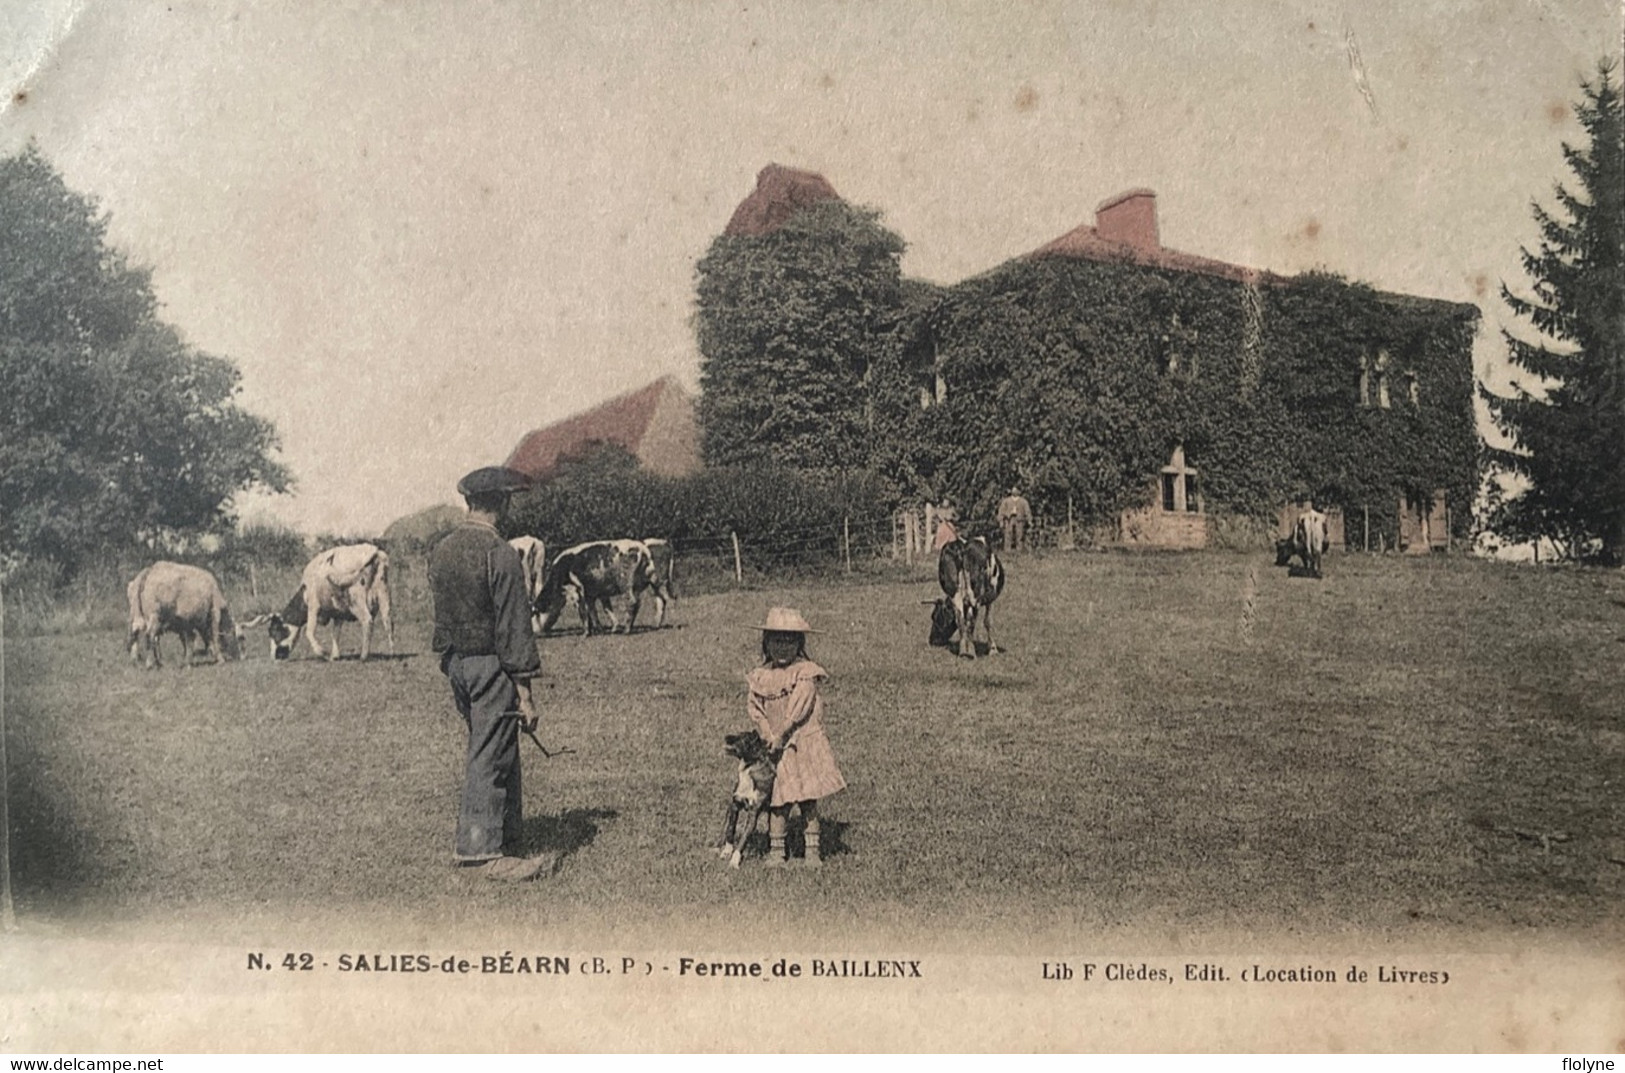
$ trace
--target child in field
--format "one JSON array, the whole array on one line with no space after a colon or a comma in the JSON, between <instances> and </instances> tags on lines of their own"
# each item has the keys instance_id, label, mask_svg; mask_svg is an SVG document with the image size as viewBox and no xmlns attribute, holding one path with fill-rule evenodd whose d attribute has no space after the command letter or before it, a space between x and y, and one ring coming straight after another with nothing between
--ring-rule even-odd
<instances>
[{"instance_id":1,"label":"child in field","mask_svg":"<svg viewBox=\"0 0 1625 1073\"><path fill-rule=\"evenodd\" d=\"M786 864L786 833L790 806L798 805L805 825L805 865L819 866L821 828L817 812L819 800L845 787L822 723L823 705L818 686L827 676L823 668L809 660L805 636L813 630L794 608L770 608L765 623L755 628L762 632L762 664L747 675L749 715L770 748L783 751L777 766L769 817L770 849L765 863L772 867Z\"/></svg>"}]
</instances>

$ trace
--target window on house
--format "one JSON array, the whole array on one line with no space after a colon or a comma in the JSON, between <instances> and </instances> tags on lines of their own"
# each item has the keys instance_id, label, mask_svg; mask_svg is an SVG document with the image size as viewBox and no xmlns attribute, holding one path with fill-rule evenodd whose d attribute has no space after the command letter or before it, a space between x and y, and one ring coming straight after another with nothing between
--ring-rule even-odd
<instances>
[{"instance_id":1,"label":"window on house","mask_svg":"<svg viewBox=\"0 0 1625 1073\"><path fill-rule=\"evenodd\" d=\"M1161 335L1160 346L1162 371L1166 376L1183 372L1188 377L1195 376L1197 368L1196 355L1193 345L1198 334L1185 326L1178 312L1173 312L1170 317L1169 328Z\"/></svg>"},{"instance_id":2,"label":"window on house","mask_svg":"<svg viewBox=\"0 0 1625 1073\"><path fill-rule=\"evenodd\" d=\"M1419 380L1417 374L1413 371L1407 371L1404 375L1406 392L1410 405L1414 408L1418 408L1420 400L1419 389Z\"/></svg>"},{"instance_id":3,"label":"window on house","mask_svg":"<svg viewBox=\"0 0 1625 1073\"><path fill-rule=\"evenodd\" d=\"M1196 470L1187 465L1182 444L1175 446L1171 455L1169 464L1162 469L1159 483L1162 511L1173 513L1201 513L1202 508Z\"/></svg>"},{"instance_id":4,"label":"window on house","mask_svg":"<svg viewBox=\"0 0 1625 1073\"><path fill-rule=\"evenodd\" d=\"M1370 392L1371 382L1370 355L1362 353L1360 357L1359 398L1359 404L1362 408L1371 406L1371 396Z\"/></svg>"},{"instance_id":5,"label":"window on house","mask_svg":"<svg viewBox=\"0 0 1625 1073\"><path fill-rule=\"evenodd\" d=\"M947 383L943 375L940 361L933 366L930 374L931 380L927 383L920 383L917 389L919 401L921 409L927 409L946 402L948 395Z\"/></svg>"},{"instance_id":6,"label":"window on house","mask_svg":"<svg viewBox=\"0 0 1625 1073\"><path fill-rule=\"evenodd\" d=\"M1390 362L1389 353L1385 350L1379 350L1375 363L1377 395L1377 407L1384 409L1390 408L1391 402L1389 390L1388 373Z\"/></svg>"}]
</instances>

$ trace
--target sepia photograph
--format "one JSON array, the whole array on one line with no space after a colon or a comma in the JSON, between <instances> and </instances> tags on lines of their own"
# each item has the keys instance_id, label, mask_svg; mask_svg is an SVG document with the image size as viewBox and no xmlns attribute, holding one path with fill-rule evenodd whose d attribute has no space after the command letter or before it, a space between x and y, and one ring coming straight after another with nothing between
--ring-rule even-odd
<instances>
[{"instance_id":1,"label":"sepia photograph","mask_svg":"<svg viewBox=\"0 0 1625 1073\"><path fill-rule=\"evenodd\" d=\"M0 1050L10 1054L709 1052L1620 1052L1625 1040L1625 23L1618 0L1140 3L1104 0L618 3L0 0Z\"/></svg>"}]
</instances>

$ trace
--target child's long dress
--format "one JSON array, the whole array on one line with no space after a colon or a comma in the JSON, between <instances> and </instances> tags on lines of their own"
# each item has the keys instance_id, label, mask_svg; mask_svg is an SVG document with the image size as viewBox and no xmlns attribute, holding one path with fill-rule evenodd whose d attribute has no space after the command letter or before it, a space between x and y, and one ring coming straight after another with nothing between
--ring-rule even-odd
<instances>
[{"instance_id":1,"label":"child's long dress","mask_svg":"<svg viewBox=\"0 0 1625 1073\"><path fill-rule=\"evenodd\" d=\"M774 742L787 728L805 716L805 720L792 735L777 768L771 804L775 806L823 798L845 787L822 723L823 703L817 684L828 675L816 664L804 659L783 668L762 666L747 674L750 716L764 738Z\"/></svg>"}]
</instances>

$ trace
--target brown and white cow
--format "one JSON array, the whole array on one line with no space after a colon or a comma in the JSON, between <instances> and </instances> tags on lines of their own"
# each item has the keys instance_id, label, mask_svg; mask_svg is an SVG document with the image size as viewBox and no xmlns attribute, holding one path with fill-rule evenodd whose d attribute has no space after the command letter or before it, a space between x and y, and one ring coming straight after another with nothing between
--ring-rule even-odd
<instances>
[{"instance_id":1,"label":"brown and white cow","mask_svg":"<svg viewBox=\"0 0 1625 1073\"><path fill-rule=\"evenodd\" d=\"M1294 526L1292 535L1277 542L1277 566L1290 566L1290 561L1295 556L1301 559L1304 571L1316 578L1323 578L1323 557L1329 546L1329 540L1326 515L1312 507L1301 513Z\"/></svg>"},{"instance_id":2,"label":"brown and white cow","mask_svg":"<svg viewBox=\"0 0 1625 1073\"><path fill-rule=\"evenodd\" d=\"M340 627L348 620L361 623L361 660L369 659L373 620L381 619L386 629L391 654L395 650L388 583L388 555L373 544L339 545L317 555L306 565L300 586L281 613L258 617L246 625L268 622L274 659L288 659L302 629L315 656L324 655L314 631L319 624L332 626L331 646L326 659L338 659Z\"/></svg>"},{"instance_id":3,"label":"brown and white cow","mask_svg":"<svg viewBox=\"0 0 1625 1073\"><path fill-rule=\"evenodd\" d=\"M560 552L551 563L536 607L540 614L539 634L554 625L567 604L574 602L581 616L584 637L601 628L596 609L601 606L609 616L611 633L620 630L621 626L610 601L617 596L630 597L624 633L632 632L643 593L650 585L651 569L649 550L641 541L624 539L584 543Z\"/></svg>"},{"instance_id":4,"label":"brown and white cow","mask_svg":"<svg viewBox=\"0 0 1625 1073\"><path fill-rule=\"evenodd\" d=\"M668 606L673 601L674 565L674 550L667 540L659 538L648 538L642 541L649 554L650 571L648 591L656 603L656 619L655 628L663 628Z\"/></svg>"},{"instance_id":5,"label":"brown and white cow","mask_svg":"<svg viewBox=\"0 0 1625 1073\"><path fill-rule=\"evenodd\" d=\"M533 632L539 635L542 631L540 626L541 616L537 610L547 572L547 561L544 541L532 536L521 536L510 539L509 544L518 552L524 572L527 599L532 612Z\"/></svg>"},{"instance_id":6,"label":"brown and white cow","mask_svg":"<svg viewBox=\"0 0 1625 1073\"><path fill-rule=\"evenodd\" d=\"M939 585L945 595L934 602L930 642L934 645L946 647L958 632L958 654L974 659L977 655L976 626L981 623L989 654L998 651L991 634L990 607L1003 590L1005 579L1002 564L984 536L969 539L956 539L944 545L939 553Z\"/></svg>"},{"instance_id":7,"label":"brown and white cow","mask_svg":"<svg viewBox=\"0 0 1625 1073\"><path fill-rule=\"evenodd\" d=\"M241 658L241 628L234 623L220 584L213 574L202 568L160 560L139 572L127 587L130 616L129 650L132 659L152 669L160 665L159 635L167 630L180 636L184 666L192 663L194 637L202 640L218 662Z\"/></svg>"}]
</instances>

